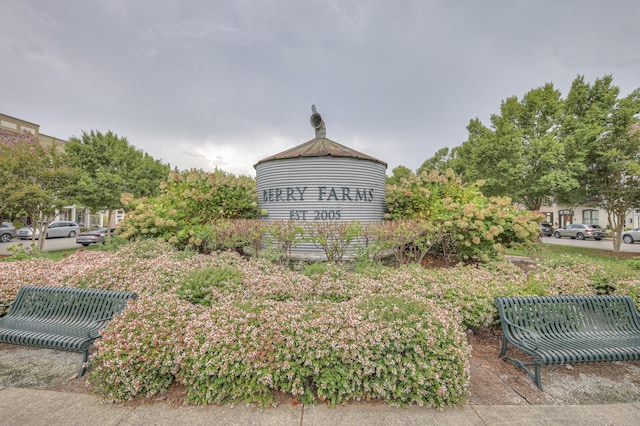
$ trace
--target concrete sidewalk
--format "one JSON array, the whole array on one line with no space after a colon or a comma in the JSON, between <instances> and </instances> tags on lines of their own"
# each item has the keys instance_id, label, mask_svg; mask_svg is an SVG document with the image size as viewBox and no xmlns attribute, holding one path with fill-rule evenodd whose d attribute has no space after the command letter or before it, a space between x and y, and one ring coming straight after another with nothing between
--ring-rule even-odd
<instances>
[{"instance_id":1,"label":"concrete sidewalk","mask_svg":"<svg viewBox=\"0 0 640 426\"><path fill-rule=\"evenodd\" d=\"M440 410L421 407L399 408L385 406L353 405L331 408L322 405L314 406L297 406L285 405L262 410L249 406L189 406L179 407L158 403L133 407L125 404L104 404L96 397L89 395L10 387L0 388L0 424L5 425L253 425L325 425L329 426L350 425L384 426L403 425L565 425L631 425L636 426L640 424L640 402L630 404L533 406L535 405L485 406L476 405Z\"/></svg>"}]
</instances>

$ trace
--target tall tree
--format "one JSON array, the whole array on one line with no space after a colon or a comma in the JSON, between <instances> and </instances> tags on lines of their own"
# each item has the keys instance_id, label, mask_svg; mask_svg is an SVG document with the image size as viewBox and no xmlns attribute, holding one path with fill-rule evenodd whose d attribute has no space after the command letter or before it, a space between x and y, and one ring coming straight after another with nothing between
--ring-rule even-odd
<instances>
[{"instance_id":1,"label":"tall tree","mask_svg":"<svg viewBox=\"0 0 640 426\"><path fill-rule=\"evenodd\" d=\"M79 202L94 211L104 210L109 212L109 224L113 210L124 208L120 198L123 193L132 194L136 197L154 196L160 193L160 183L169 175L170 167L153 158L142 151L129 144L126 138L120 137L110 131L104 134L98 131L82 132L81 138L74 137L66 144L65 148L72 164L82 171L78 184L77 198Z\"/></svg>"},{"instance_id":2,"label":"tall tree","mask_svg":"<svg viewBox=\"0 0 640 426\"><path fill-rule=\"evenodd\" d=\"M612 84L612 77L609 75L597 80L591 85L581 76L576 77L565 100L559 133L565 152L566 157L575 160L567 165L567 170L579 181L579 185L567 185L559 188L554 195L557 201L569 205L596 205L597 201L594 196L594 192L587 189L585 183L590 174L589 168L591 164L587 157L587 155L595 143L608 128L609 116L615 107L620 90Z\"/></svg>"},{"instance_id":3,"label":"tall tree","mask_svg":"<svg viewBox=\"0 0 640 426\"><path fill-rule=\"evenodd\" d=\"M607 131L597 143L597 147L586 156L591 163L589 178L586 180L589 190L594 192L598 205L604 209L607 213L608 220L614 230L613 237L614 252L620 252L621 236L624 229L627 214L633 208L637 206L640 201L640 127L637 122L635 124L616 130Z\"/></svg>"},{"instance_id":4,"label":"tall tree","mask_svg":"<svg viewBox=\"0 0 640 426\"><path fill-rule=\"evenodd\" d=\"M613 247L616 252L620 250L622 232L628 212L640 203L640 133L639 128L640 102L640 88L623 98L619 97L619 88L613 84L613 77L609 75L595 81L592 86L585 82L583 77L577 77L567 98L567 107L562 130L567 148L576 156L583 158L584 170L580 178L582 184L578 191L564 195L561 199L581 203L591 203L606 210L608 221L613 229Z\"/></svg>"},{"instance_id":5,"label":"tall tree","mask_svg":"<svg viewBox=\"0 0 640 426\"><path fill-rule=\"evenodd\" d=\"M41 236L46 235L46 229L62 207L73 204L76 183L78 176L77 170L69 165L65 154L59 145L54 144L47 147L42 146L35 137L30 136L10 140L0 143L0 197L3 201L3 212L11 217L26 216L31 219L34 229L33 242L37 233ZM44 248L45 238L39 238L39 248Z\"/></svg>"},{"instance_id":6,"label":"tall tree","mask_svg":"<svg viewBox=\"0 0 640 426\"><path fill-rule=\"evenodd\" d=\"M485 180L483 191L488 196L509 196L515 201L524 204L529 210L538 210L544 201L559 191L566 191L579 186L578 182L570 171L577 166L570 164L573 160L566 157L564 148L558 136L558 132L562 109L562 101L560 92L554 88L552 83L548 83L543 86L530 91L521 99L510 97L501 103L500 114L491 115L491 128L485 127L478 118L471 120L468 127L469 138L456 152L456 161L452 163L458 173L468 181Z\"/></svg>"}]
</instances>

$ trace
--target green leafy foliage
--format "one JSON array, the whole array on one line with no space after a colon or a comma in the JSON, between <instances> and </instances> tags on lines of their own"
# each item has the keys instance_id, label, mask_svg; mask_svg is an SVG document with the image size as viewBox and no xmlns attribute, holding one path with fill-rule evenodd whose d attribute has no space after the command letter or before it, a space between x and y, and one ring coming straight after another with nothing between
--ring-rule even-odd
<instances>
[{"instance_id":1,"label":"green leafy foliage","mask_svg":"<svg viewBox=\"0 0 640 426\"><path fill-rule=\"evenodd\" d=\"M160 189L159 184L169 173L170 167L130 145L126 138L118 136L110 131L103 133L98 131L82 132L81 138L73 137L65 145L65 150L71 163L81 171L76 194L78 202L94 211L105 210L109 211L122 208L121 197L123 193L133 194L136 198L157 195Z\"/></svg>"},{"instance_id":2,"label":"green leafy foliage","mask_svg":"<svg viewBox=\"0 0 640 426\"><path fill-rule=\"evenodd\" d=\"M485 181L484 193L489 196L507 196L531 210L539 210L542 203L561 192L565 193L576 189L580 186L576 173L584 169L581 158L570 155L566 150L559 133L563 116L563 103L560 92L554 88L553 83L547 83L542 86L529 91L520 99L514 96L508 98L500 104L500 113L491 116L491 125L487 128L478 118L471 120L467 128L469 137L462 145L454 150L454 158L448 162L466 181L471 182L481 179Z\"/></svg>"},{"instance_id":3,"label":"green leafy foliage","mask_svg":"<svg viewBox=\"0 0 640 426\"><path fill-rule=\"evenodd\" d=\"M630 259L627 261L630 266L636 270L640 271L640 258L633 258L635 259Z\"/></svg>"},{"instance_id":4,"label":"green leafy foliage","mask_svg":"<svg viewBox=\"0 0 640 426\"><path fill-rule=\"evenodd\" d=\"M181 248L190 247L205 253L221 247L230 248L239 244L260 245L253 242L262 234L254 227L250 227L245 223L241 224L244 233L234 241L230 241L229 235L235 235L240 228L230 228L229 219L252 219L258 217L259 212L256 199L255 181L249 177L237 177L220 170L210 173L192 170L187 172L171 172L166 182L161 184L161 195L151 198L136 198L129 194L123 197L123 203L128 209L126 219L120 223L121 237L128 239L147 238L161 238Z\"/></svg>"},{"instance_id":5,"label":"green leafy foliage","mask_svg":"<svg viewBox=\"0 0 640 426\"><path fill-rule=\"evenodd\" d=\"M36 243L35 234L45 235L47 227L63 207L73 204L75 193L78 171L70 165L67 157L59 144L43 145L34 137L25 135L24 137L16 137L4 141L0 139L0 197L2 201L2 214L10 218L20 216L30 218L36 231L33 235L32 242ZM37 244L41 250L44 246L45 238L40 238ZM1 137L10 132L2 132Z\"/></svg>"},{"instance_id":6,"label":"green leafy foliage","mask_svg":"<svg viewBox=\"0 0 640 426\"><path fill-rule=\"evenodd\" d=\"M241 272L235 268L230 266L223 266L216 268L207 268L190 272L184 279L181 285L177 288L176 293L179 297L192 303L210 307L212 303L212 289L219 288L228 291L241 291L242 276Z\"/></svg>"},{"instance_id":7,"label":"green leafy foliage","mask_svg":"<svg viewBox=\"0 0 640 426\"><path fill-rule=\"evenodd\" d=\"M269 247L270 252L265 256L282 264L287 262L291 255L291 251L300 240L304 232L304 228L300 223L291 220L287 221L281 220L267 222L265 225L267 247Z\"/></svg>"},{"instance_id":8,"label":"green leafy foliage","mask_svg":"<svg viewBox=\"0 0 640 426\"><path fill-rule=\"evenodd\" d=\"M390 306L377 306L373 309L365 303L363 309L356 300L339 304L324 302L304 303L291 301L273 304L249 311L242 309L211 309L198 320L210 327L190 327L187 335L189 356L181 381L188 383L187 400L198 403L255 402L264 405L273 404L273 390L290 393L306 405L324 400L332 406L351 400L380 399L397 405L424 404L440 407L448 404L461 402L468 377L465 370L467 353L463 334L440 308L430 303L419 302ZM388 321L389 316L383 312L392 312L393 321Z\"/></svg>"},{"instance_id":9,"label":"green leafy foliage","mask_svg":"<svg viewBox=\"0 0 640 426\"><path fill-rule=\"evenodd\" d=\"M337 261L341 261L345 255L350 249L353 250L352 243L362 235L363 229L361 223L357 221L314 221L306 224L304 240L312 242L316 247L320 247L324 252L327 260L331 262Z\"/></svg>"},{"instance_id":10,"label":"green leafy foliage","mask_svg":"<svg viewBox=\"0 0 640 426\"><path fill-rule=\"evenodd\" d=\"M149 397L165 392L179 370L183 342L182 333L196 311L189 309L174 296L169 295L153 298L141 298L138 302L130 304L126 309L126 314L118 316L111 321L109 327L113 332L104 334L96 343L97 352L93 359L93 367L89 373L91 382L95 383L103 399L109 402L126 401L138 396Z\"/></svg>"},{"instance_id":11,"label":"green leafy foliage","mask_svg":"<svg viewBox=\"0 0 640 426\"><path fill-rule=\"evenodd\" d=\"M413 256L420 259L426 251L434 250L446 257L453 253L462 260L486 261L497 256L503 247L518 244L531 244L537 240L539 233L537 222L540 218L537 214L521 210L511 204L511 200L507 198L485 197L480 190L481 183L465 185L449 168L445 174L440 174L435 170L417 176L413 174L399 185L388 185L387 190L387 216L392 219L408 219L413 221L397 227L389 235L395 239L396 246L400 244L406 245L412 243Z\"/></svg>"},{"instance_id":12,"label":"green leafy foliage","mask_svg":"<svg viewBox=\"0 0 640 426\"><path fill-rule=\"evenodd\" d=\"M483 192L488 196L506 196L534 211L539 210L541 205L556 202L570 209L576 205L599 207L607 211L607 221L615 231L613 235L615 252L620 250L620 237L628 211L636 207L640 198L640 89L636 89L624 97L620 97L620 89L613 84L613 75L608 75L589 83L581 76L575 77L568 95L564 99L550 82L526 93L522 98L509 97L500 104L500 112L491 116L490 126L485 126L478 118L471 120L467 128L469 136L466 142L450 151L440 151L431 159L427 160L419 170L441 170L445 166L450 166L467 182L484 180Z\"/></svg>"}]
</instances>

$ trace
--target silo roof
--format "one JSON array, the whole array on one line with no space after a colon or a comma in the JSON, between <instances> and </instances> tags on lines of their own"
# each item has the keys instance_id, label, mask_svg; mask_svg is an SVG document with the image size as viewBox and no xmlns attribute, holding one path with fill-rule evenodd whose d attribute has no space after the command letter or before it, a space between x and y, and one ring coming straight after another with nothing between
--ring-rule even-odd
<instances>
[{"instance_id":1,"label":"silo roof","mask_svg":"<svg viewBox=\"0 0 640 426\"><path fill-rule=\"evenodd\" d=\"M386 167L387 163L365 154L350 148L324 137L325 138L315 138L302 144L261 160L255 165L274 160L309 157L323 157L327 156L340 157L349 157L372 161L382 164Z\"/></svg>"}]
</instances>

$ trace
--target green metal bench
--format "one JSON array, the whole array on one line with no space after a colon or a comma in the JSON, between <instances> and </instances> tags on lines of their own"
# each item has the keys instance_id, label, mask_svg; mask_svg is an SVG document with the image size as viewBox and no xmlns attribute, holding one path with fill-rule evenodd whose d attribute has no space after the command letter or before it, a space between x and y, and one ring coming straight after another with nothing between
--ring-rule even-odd
<instances>
[{"instance_id":1,"label":"green metal bench","mask_svg":"<svg viewBox=\"0 0 640 426\"><path fill-rule=\"evenodd\" d=\"M540 366L544 365L634 360L640 359L640 316L633 300L629 296L607 295L589 295L587 296L555 296L496 298L494 302L497 306L502 326L503 338L500 357L524 369L541 391ZM533 362L525 362L505 356L508 343L532 357ZM530 366L535 366L531 372Z\"/></svg>"},{"instance_id":2,"label":"green metal bench","mask_svg":"<svg viewBox=\"0 0 640 426\"><path fill-rule=\"evenodd\" d=\"M52 287L25 286L21 288L8 313L0 319L0 342L12 344L84 353L82 364L78 377L84 375L89 357L89 347L99 337L101 331L113 317L124 309L128 301L138 297L135 293L102 290Z\"/></svg>"}]
</instances>

